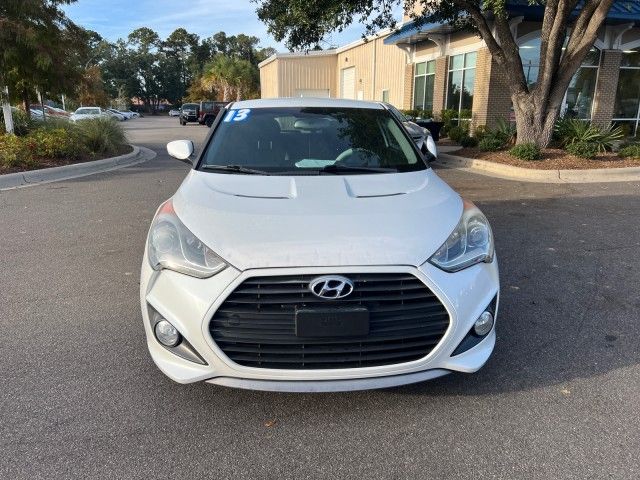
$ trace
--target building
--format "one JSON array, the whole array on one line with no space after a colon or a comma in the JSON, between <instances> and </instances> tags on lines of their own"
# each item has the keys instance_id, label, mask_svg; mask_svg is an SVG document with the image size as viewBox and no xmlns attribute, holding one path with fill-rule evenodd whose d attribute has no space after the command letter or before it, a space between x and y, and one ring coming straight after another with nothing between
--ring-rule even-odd
<instances>
[{"instance_id":1,"label":"building","mask_svg":"<svg viewBox=\"0 0 640 480\"><path fill-rule=\"evenodd\" d=\"M366 41L360 40L336 49L303 53L277 53L260 64L261 92L263 98L295 96L315 96L387 101L402 109L422 109L438 115L444 109L457 110L461 118L469 118L473 125L493 125L498 118L512 118L511 100L503 78L484 42L473 33L455 30L450 25L426 24L419 27L405 15L402 25L395 31L383 31ZM640 3L636 0L616 0L593 48L574 77L566 93L562 108L563 114L605 125L613 121L623 125L631 133L640 133ZM527 0L507 0L512 32L519 46L527 80L534 84L537 77L543 6L530 6Z\"/></svg>"}]
</instances>

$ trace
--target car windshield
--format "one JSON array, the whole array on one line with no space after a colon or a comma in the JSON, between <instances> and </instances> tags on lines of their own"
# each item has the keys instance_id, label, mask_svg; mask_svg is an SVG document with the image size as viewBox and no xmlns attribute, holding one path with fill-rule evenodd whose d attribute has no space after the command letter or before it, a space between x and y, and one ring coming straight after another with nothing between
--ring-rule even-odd
<instances>
[{"instance_id":1,"label":"car windshield","mask_svg":"<svg viewBox=\"0 0 640 480\"><path fill-rule=\"evenodd\" d=\"M96 115L100 114L100 110L96 108L81 108L83 109L78 109L75 114L84 115Z\"/></svg>"},{"instance_id":2,"label":"car windshield","mask_svg":"<svg viewBox=\"0 0 640 480\"><path fill-rule=\"evenodd\" d=\"M414 171L428 168L413 146L402 128L386 109L334 108L317 107L283 108L236 109L228 111L212 137L202 157L200 169L233 173L304 175L326 173L339 174L384 173Z\"/></svg>"}]
</instances>

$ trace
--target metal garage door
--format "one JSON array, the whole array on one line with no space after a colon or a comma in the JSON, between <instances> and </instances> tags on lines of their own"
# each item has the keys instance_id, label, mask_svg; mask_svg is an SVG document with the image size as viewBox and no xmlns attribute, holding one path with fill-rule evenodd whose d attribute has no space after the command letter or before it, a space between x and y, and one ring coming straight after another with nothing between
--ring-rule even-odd
<instances>
[{"instance_id":1,"label":"metal garage door","mask_svg":"<svg viewBox=\"0 0 640 480\"><path fill-rule=\"evenodd\" d=\"M341 90L341 98L351 99L355 99L355 67L349 67L341 70L341 82L340 86Z\"/></svg>"}]
</instances>

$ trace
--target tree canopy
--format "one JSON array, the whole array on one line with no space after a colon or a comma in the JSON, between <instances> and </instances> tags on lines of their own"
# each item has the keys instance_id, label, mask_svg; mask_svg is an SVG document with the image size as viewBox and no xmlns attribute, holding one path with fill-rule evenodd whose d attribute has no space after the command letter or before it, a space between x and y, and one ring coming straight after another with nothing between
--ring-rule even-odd
<instances>
[{"instance_id":1,"label":"tree canopy","mask_svg":"<svg viewBox=\"0 0 640 480\"><path fill-rule=\"evenodd\" d=\"M366 26L365 34L370 34L386 27L397 27L393 13L400 4L418 24L429 22L447 23L457 28L471 29L484 40L499 68L503 69L514 108L518 132L518 142L534 142L543 147L549 143L564 95L572 78L592 46L614 0L531 0L531 5L542 5L544 9L541 33L540 71L535 85L528 85L524 75L518 47L512 33L507 0L350 0L329 0L321 2L309 2L302 0L257 0L259 18L265 22L270 33L279 41L285 40L290 49L307 49L321 42L328 33L342 30L354 22L360 22Z\"/></svg>"},{"instance_id":2,"label":"tree canopy","mask_svg":"<svg viewBox=\"0 0 640 480\"><path fill-rule=\"evenodd\" d=\"M164 99L172 104L179 104L190 95L197 95L193 100L212 98L255 96L258 91L258 63L275 52L270 48L260 48L260 40L256 37L242 34L234 35L218 32L205 39L180 27L163 40L153 29L145 27L134 30L125 38L110 43L98 33L78 27L66 16L62 7L77 0L0 0L0 89L7 85L13 100L22 100L28 115L30 104L37 98L36 91L43 93L46 98L55 98L62 94L66 95L69 104L89 104L106 106L114 102L123 108L134 98L140 99L153 112Z\"/></svg>"},{"instance_id":3,"label":"tree canopy","mask_svg":"<svg viewBox=\"0 0 640 480\"><path fill-rule=\"evenodd\" d=\"M24 101L27 112L30 99L36 88L44 93L57 94L69 91L80 81L82 74L78 61L83 55L86 44L83 30L68 19L61 7L76 0L3 0L0 4L0 86L8 86L14 97L18 96Z\"/></svg>"}]
</instances>

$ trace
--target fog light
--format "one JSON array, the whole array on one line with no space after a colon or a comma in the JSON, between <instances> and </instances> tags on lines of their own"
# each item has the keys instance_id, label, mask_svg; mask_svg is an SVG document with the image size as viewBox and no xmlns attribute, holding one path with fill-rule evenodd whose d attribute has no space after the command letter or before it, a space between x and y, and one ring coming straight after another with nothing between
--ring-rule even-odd
<instances>
[{"instance_id":1,"label":"fog light","mask_svg":"<svg viewBox=\"0 0 640 480\"><path fill-rule=\"evenodd\" d=\"M481 315L476 321L474 325L474 331L476 335L480 336L484 336L490 332L493 327L494 321L493 314L488 311L484 311Z\"/></svg>"},{"instance_id":2,"label":"fog light","mask_svg":"<svg viewBox=\"0 0 640 480\"><path fill-rule=\"evenodd\" d=\"M154 329L155 335L159 342L165 346L170 347L175 347L179 343L181 339L181 335L173 325L166 320L161 320L156 324Z\"/></svg>"}]
</instances>

